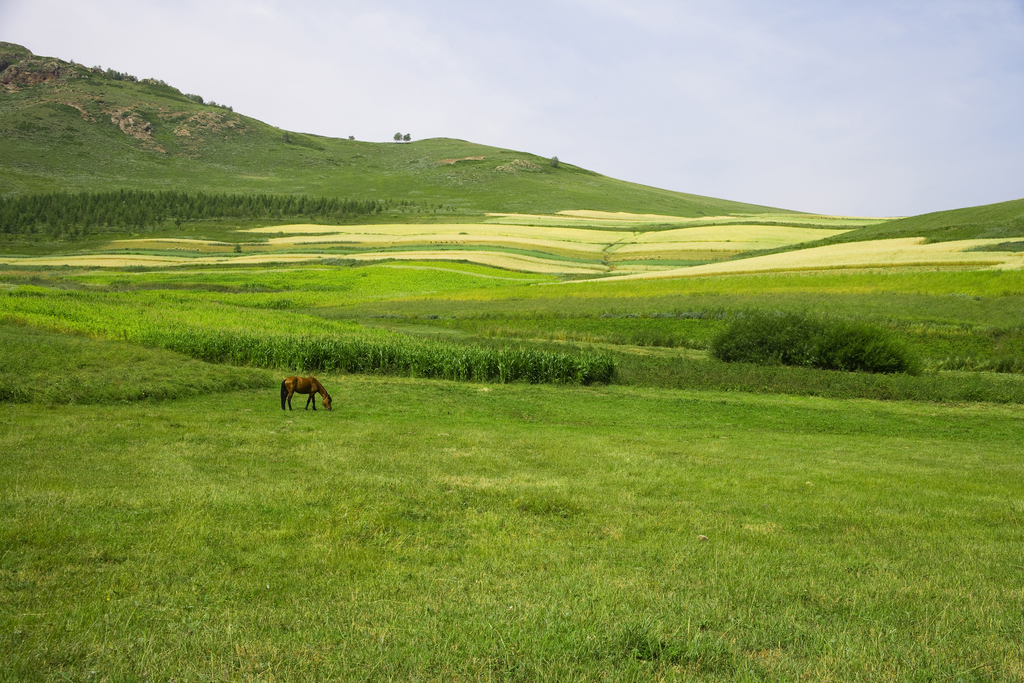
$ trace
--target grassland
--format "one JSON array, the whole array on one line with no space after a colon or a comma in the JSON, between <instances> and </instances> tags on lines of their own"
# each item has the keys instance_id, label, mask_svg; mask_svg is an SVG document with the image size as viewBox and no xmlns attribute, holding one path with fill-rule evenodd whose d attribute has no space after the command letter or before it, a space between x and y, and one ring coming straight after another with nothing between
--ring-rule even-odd
<instances>
[{"instance_id":1,"label":"grassland","mask_svg":"<svg viewBox=\"0 0 1024 683\"><path fill-rule=\"evenodd\" d=\"M807 215L640 187L530 155L452 140L376 144L283 132L220 107L202 105L160 82L133 82L55 60L61 78L8 88L0 102L0 194L121 189L288 193L388 202L396 209L323 225L302 216L114 225L74 237L2 230L0 282L0 681L353 680L1024 681L1020 435L1024 419L1024 271L1019 268L1020 202L898 220ZM719 362L706 353L716 333L751 310L823 315L882 327L921 357L922 375L883 375ZM317 371L334 398L334 412L279 412L277 382L298 371ZM476 359L534 359L548 374L475 375ZM593 385L563 369L583 358L611 363L615 374ZM42 74L48 63L0 43L0 52ZM624 279L592 276L653 271L672 277ZM429 364L461 382L424 378Z\"/></svg>"},{"instance_id":2,"label":"grassland","mask_svg":"<svg viewBox=\"0 0 1024 683\"><path fill-rule=\"evenodd\" d=\"M1020 408L825 400L632 388L566 389L326 376L336 411L280 414L275 387L161 402L33 408L0 403L3 603L0 676L7 680L309 680L927 680L1013 681L1024 673L1019 556L1021 521Z\"/></svg>"},{"instance_id":3,"label":"grassland","mask_svg":"<svg viewBox=\"0 0 1024 683\"><path fill-rule=\"evenodd\" d=\"M0 329L4 387L22 386L25 374L41 391L0 402L1 579L0 675L6 680L249 679L604 680L1018 680L1023 672L1019 547L1022 540L1019 442L1021 404L907 402L730 393L619 384L590 388L460 383L368 376L320 375L334 396L335 411L279 413L276 382L262 371L201 364L177 354L9 325ZM575 307L566 287L533 287L469 265L443 271L378 267L308 271L251 270L30 275L36 286L13 288L71 321L52 297L96 295L164 315L160 300L176 301L184 321L205 311L228 327L281 324L336 300L343 290L357 306L387 305L381 294L419 307L418 324L460 322L427 313L476 301L507 314L526 291L535 291L536 321L548 306ZM1013 273L903 273L889 279L862 275L741 277L717 281L726 305L760 295L802 306L815 293L855 311L867 298L886 306L883 290L921 297L903 313L940 318L962 309L982 320L993 302L1014 317ZM633 299L591 292L582 307L651 306L668 283L651 282ZM594 321L641 326L651 319L622 316ZM832 377L839 384L850 372L791 375ZM423 289L447 286L444 297Z\"/></svg>"},{"instance_id":4,"label":"grassland","mask_svg":"<svg viewBox=\"0 0 1024 683\"><path fill-rule=\"evenodd\" d=\"M1024 422L1024 375L981 371L985 362L1024 357L1024 282L1021 270L837 271L574 283L552 276L436 262L363 265L341 260L312 267L242 265L147 269L10 268L0 273L0 432L5 454L0 460L0 680L385 680L1018 680L1024 670L1019 554L1022 539L1019 434ZM319 373L334 398L335 411L280 413L276 383L292 367L210 364L156 346L140 332L205 328L238 337L302 331L308 336L422 340L445 346L607 353L618 372L612 384L592 386L426 380L405 375ZM714 362L704 350L717 329L749 308L822 312L886 326L921 353L927 370L918 378ZM975 371L941 369L951 359L968 359Z\"/></svg>"},{"instance_id":5,"label":"grassland","mask_svg":"<svg viewBox=\"0 0 1024 683\"><path fill-rule=\"evenodd\" d=\"M312 267L245 267L125 272L80 271L64 268L53 271L9 271L3 278L12 289L0 297L0 317L53 330L164 346L179 330L252 337L251 330L280 339L294 333L363 340L388 345L395 339L413 338L469 347L523 346L554 352L574 348L613 354L621 382L673 388L693 387L827 396L952 401L975 400L1019 402L1024 391L1018 373L1024 369L1023 305L1021 271L900 272L882 273L849 272L726 276L665 280L562 283L552 276L523 274L468 265L416 262L363 266L350 262ZM883 326L915 350L928 374L915 378L873 378L851 373L819 373L715 363L705 357L711 340L733 318L751 309L814 313ZM1000 370L1008 375L949 371ZM280 370L299 369L285 363Z\"/></svg>"}]
</instances>

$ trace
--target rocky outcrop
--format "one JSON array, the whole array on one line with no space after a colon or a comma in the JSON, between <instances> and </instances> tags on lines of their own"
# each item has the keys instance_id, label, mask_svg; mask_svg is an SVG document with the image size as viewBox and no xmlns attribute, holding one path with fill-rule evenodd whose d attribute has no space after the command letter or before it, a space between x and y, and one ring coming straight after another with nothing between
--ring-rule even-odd
<instances>
[{"instance_id":1,"label":"rocky outcrop","mask_svg":"<svg viewBox=\"0 0 1024 683\"><path fill-rule=\"evenodd\" d=\"M0 43L0 85L11 87L37 85L35 84L72 76L76 73L71 65L55 58L37 57L23 47L10 43Z\"/></svg>"},{"instance_id":2,"label":"rocky outcrop","mask_svg":"<svg viewBox=\"0 0 1024 683\"><path fill-rule=\"evenodd\" d=\"M104 111L109 114L112 122L120 128L123 133L141 141L148 147L157 151L166 152L164 148L155 141L152 134L154 125L129 109Z\"/></svg>"},{"instance_id":3,"label":"rocky outcrop","mask_svg":"<svg viewBox=\"0 0 1024 683\"><path fill-rule=\"evenodd\" d=\"M0 75L0 85L29 86L69 76L72 70L55 61L36 63L42 60L30 60L27 64L23 62L16 65L9 65Z\"/></svg>"}]
</instances>

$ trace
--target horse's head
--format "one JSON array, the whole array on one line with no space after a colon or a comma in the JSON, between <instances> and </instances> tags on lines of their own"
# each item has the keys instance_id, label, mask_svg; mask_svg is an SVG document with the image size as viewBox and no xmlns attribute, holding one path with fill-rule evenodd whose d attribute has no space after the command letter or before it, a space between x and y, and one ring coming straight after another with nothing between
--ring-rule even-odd
<instances>
[{"instance_id":1,"label":"horse's head","mask_svg":"<svg viewBox=\"0 0 1024 683\"><path fill-rule=\"evenodd\" d=\"M327 410L332 410L331 396L324 394L322 402L323 407Z\"/></svg>"}]
</instances>

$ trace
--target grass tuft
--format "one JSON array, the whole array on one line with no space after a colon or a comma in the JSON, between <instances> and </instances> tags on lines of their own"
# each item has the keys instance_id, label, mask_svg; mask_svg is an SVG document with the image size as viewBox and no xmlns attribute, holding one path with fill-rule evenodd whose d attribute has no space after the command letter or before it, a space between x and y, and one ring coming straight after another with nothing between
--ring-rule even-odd
<instances>
[{"instance_id":1,"label":"grass tuft","mask_svg":"<svg viewBox=\"0 0 1024 683\"><path fill-rule=\"evenodd\" d=\"M684 639L663 639L649 623L629 624L624 630L619 643L619 649L626 657L647 662L656 662L662 664L684 666L702 674L727 674L735 672L738 667L738 658L732 648L719 637L701 632Z\"/></svg>"}]
</instances>

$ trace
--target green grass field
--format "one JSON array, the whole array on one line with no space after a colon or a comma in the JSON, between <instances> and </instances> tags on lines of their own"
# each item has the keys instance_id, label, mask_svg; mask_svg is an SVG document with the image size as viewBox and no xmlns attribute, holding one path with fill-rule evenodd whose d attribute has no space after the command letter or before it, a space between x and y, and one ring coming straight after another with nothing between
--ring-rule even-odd
<instances>
[{"instance_id":1,"label":"green grass field","mask_svg":"<svg viewBox=\"0 0 1024 683\"><path fill-rule=\"evenodd\" d=\"M0 675L6 680L765 680L1018 680L1024 673L1020 548L1022 537L1020 407L851 401L612 387L591 389L459 384L418 380L327 376L335 411L280 413L276 387L172 400L89 406L0 405L3 586Z\"/></svg>"},{"instance_id":2,"label":"green grass field","mask_svg":"<svg viewBox=\"0 0 1024 683\"><path fill-rule=\"evenodd\" d=\"M184 95L172 87L54 61L61 78L7 88L0 104L0 198L123 189L378 200L386 208L329 222L309 215L187 217L1 228L0 303L0 681L933 681L1024 682L1024 460L1024 271L951 263L618 281L593 279L597 267L676 267L717 260L692 245L736 239L735 258L848 242L916 236L930 242L989 238L970 259L1012 262L1024 232L1019 201L897 220L806 215L633 185L531 155L451 139L379 144L287 132ZM808 314L879 327L912 351L924 372L916 376L721 362L707 352L717 333L752 311ZM288 224L321 223L305 230L404 235L515 232L498 256L550 260L564 269L533 273L449 260L416 260L436 247L428 239L398 260L363 263L351 248L292 245L319 263L259 262ZM315 371L333 396L334 411L280 411L279 384L285 375ZM76 267L68 258L187 256L172 267ZM40 74L49 61L0 42L0 58ZM600 244L597 260L551 241Z\"/></svg>"},{"instance_id":3,"label":"green grass field","mask_svg":"<svg viewBox=\"0 0 1024 683\"><path fill-rule=\"evenodd\" d=\"M5 454L0 460L1 680L843 680L1019 680L1024 673L1019 434L1024 422L1024 377L1011 373L938 371L933 360L949 353L1019 354L1022 289L1018 271L746 276L633 283L571 283L466 265L417 264L413 267L363 266L118 272L13 270L3 273L0 297L0 427ZM398 376L321 373L336 410L280 412L277 383L290 369L209 364L130 341L158 325L269 334L298 327L329 335L408 336L453 346L601 349L616 359L615 381L593 386L450 382ZM919 378L719 363L703 352L707 339L736 313L754 308L829 312L899 330L933 367Z\"/></svg>"}]
</instances>

